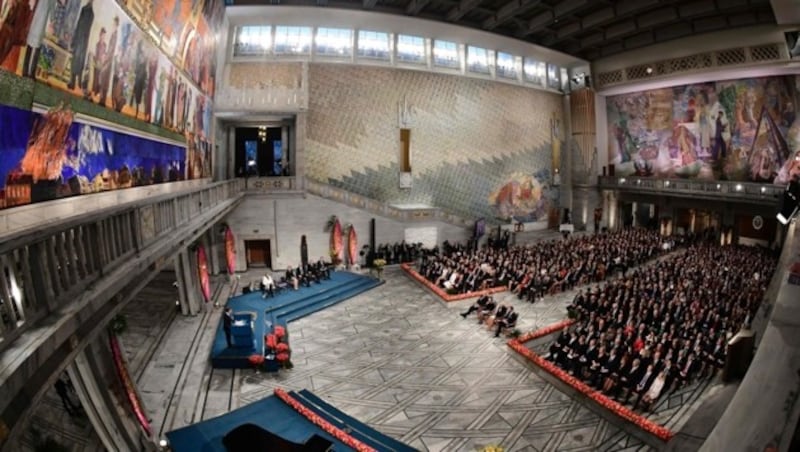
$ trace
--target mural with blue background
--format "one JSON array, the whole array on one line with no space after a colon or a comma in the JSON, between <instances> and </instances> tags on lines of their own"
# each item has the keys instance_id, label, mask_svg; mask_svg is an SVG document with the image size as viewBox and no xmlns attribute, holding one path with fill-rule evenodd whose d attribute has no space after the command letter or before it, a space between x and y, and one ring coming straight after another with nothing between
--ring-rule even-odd
<instances>
[{"instance_id":1,"label":"mural with blue background","mask_svg":"<svg viewBox=\"0 0 800 452\"><path fill-rule=\"evenodd\" d=\"M66 106L55 107L44 114L0 105L0 209L75 195L183 180L187 173L186 162L192 160L185 147L119 132L77 121L73 112Z\"/></svg>"}]
</instances>

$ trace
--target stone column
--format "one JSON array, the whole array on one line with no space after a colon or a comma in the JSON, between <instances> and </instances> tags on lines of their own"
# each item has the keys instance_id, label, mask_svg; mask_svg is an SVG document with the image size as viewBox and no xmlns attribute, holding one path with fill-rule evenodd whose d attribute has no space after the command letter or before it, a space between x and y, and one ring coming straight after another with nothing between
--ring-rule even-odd
<instances>
[{"instance_id":1,"label":"stone column","mask_svg":"<svg viewBox=\"0 0 800 452\"><path fill-rule=\"evenodd\" d=\"M307 113L299 112L296 116L295 135L293 145L293 161L289 162L294 169L293 173L297 182L296 188L300 190L305 190L305 142L307 122Z\"/></svg>"},{"instance_id":2,"label":"stone column","mask_svg":"<svg viewBox=\"0 0 800 452\"><path fill-rule=\"evenodd\" d=\"M196 264L189 254L188 249L183 249L175 256L175 266L180 302L181 311L183 315L197 315L201 309L201 305L200 294L198 288L198 274Z\"/></svg>"}]
</instances>

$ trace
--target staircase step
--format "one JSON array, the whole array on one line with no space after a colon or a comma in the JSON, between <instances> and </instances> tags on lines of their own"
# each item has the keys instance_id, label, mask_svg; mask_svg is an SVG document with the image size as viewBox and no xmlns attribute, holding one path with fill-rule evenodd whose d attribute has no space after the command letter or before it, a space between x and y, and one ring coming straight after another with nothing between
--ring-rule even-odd
<instances>
[{"instance_id":1,"label":"staircase step","mask_svg":"<svg viewBox=\"0 0 800 452\"><path fill-rule=\"evenodd\" d=\"M326 402L308 390L304 389L297 392L292 391L290 395L301 402L304 406L318 415L333 425L348 432L351 436L368 445L382 452L411 452L416 450L368 426L362 422L349 416Z\"/></svg>"}]
</instances>

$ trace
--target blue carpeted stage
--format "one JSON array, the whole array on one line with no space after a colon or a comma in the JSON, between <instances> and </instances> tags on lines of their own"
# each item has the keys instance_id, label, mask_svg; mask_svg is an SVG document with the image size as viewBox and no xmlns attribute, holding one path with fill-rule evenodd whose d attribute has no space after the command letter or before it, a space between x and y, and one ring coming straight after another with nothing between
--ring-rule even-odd
<instances>
[{"instance_id":1,"label":"blue carpeted stage","mask_svg":"<svg viewBox=\"0 0 800 452\"><path fill-rule=\"evenodd\" d=\"M252 319L252 340L242 339L246 337L237 333L249 334L250 321L246 321L244 326L233 326L234 347L228 347L225 336L221 318L216 334L211 353L212 368L247 368L252 367L248 359L252 354L264 355L264 336L271 332L274 325L283 325L343 301L383 283L373 278L348 272L331 272L331 280L324 280L318 284L312 283L311 287L302 286L296 291L290 289L284 290L273 297L263 299L260 291L230 298L226 305L232 308L236 319ZM268 371L273 363L267 362ZM276 371L278 366L272 366Z\"/></svg>"},{"instance_id":2,"label":"blue carpeted stage","mask_svg":"<svg viewBox=\"0 0 800 452\"><path fill-rule=\"evenodd\" d=\"M333 443L333 451L341 452L354 450L318 427L285 403L276 396L271 396L221 416L166 433L171 450L175 452L226 452L222 441L226 434L243 424L254 424L287 440L297 443L304 443L314 434L321 436ZM347 432L353 437L381 452L413 452L414 449L375 430L343 413L325 402L309 391L303 390L298 393L290 391L289 395L316 414L335 426Z\"/></svg>"}]
</instances>

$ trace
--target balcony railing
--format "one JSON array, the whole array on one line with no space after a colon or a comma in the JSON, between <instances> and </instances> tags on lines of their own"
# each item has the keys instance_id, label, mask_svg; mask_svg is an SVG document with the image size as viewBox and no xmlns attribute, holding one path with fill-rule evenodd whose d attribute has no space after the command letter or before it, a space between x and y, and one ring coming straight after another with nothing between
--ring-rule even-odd
<instances>
[{"instance_id":1,"label":"balcony railing","mask_svg":"<svg viewBox=\"0 0 800 452\"><path fill-rule=\"evenodd\" d=\"M659 179L640 177L623 177L599 176L599 184L601 188L635 192L665 194L676 196L685 196L710 199L719 199L738 200L750 202L763 202L776 203L786 187L770 184L764 184L728 181L711 181L676 179Z\"/></svg>"},{"instance_id":2,"label":"balcony railing","mask_svg":"<svg viewBox=\"0 0 800 452\"><path fill-rule=\"evenodd\" d=\"M41 228L3 235L0 245L0 351L8 347L10 343L43 317L56 311L145 248L193 220L220 209L242 195L244 180L236 180L208 184L194 191L177 194L168 194L131 205L94 210L91 217L79 216Z\"/></svg>"},{"instance_id":3,"label":"balcony railing","mask_svg":"<svg viewBox=\"0 0 800 452\"><path fill-rule=\"evenodd\" d=\"M308 106L305 90L299 88L295 89L283 87L268 86L263 88L241 88L225 87L219 90L215 98L215 109L221 112L229 110L244 111L258 111L299 111L306 110Z\"/></svg>"},{"instance_id":4,"label":"balcony railing","mask_svg":"<svg viewBox=\"0 0 800 452\"><path fill-rule=\"evenodd\" d=\"M308 193L339 202L402 222L439 221L463 227L470 227L474 224L474 220L466 219L456 215L450 214L438 208L405 208L401 209L379 201L356 194L340 188L308 179L305 182Z\"/></svg>"}]
</instances>

